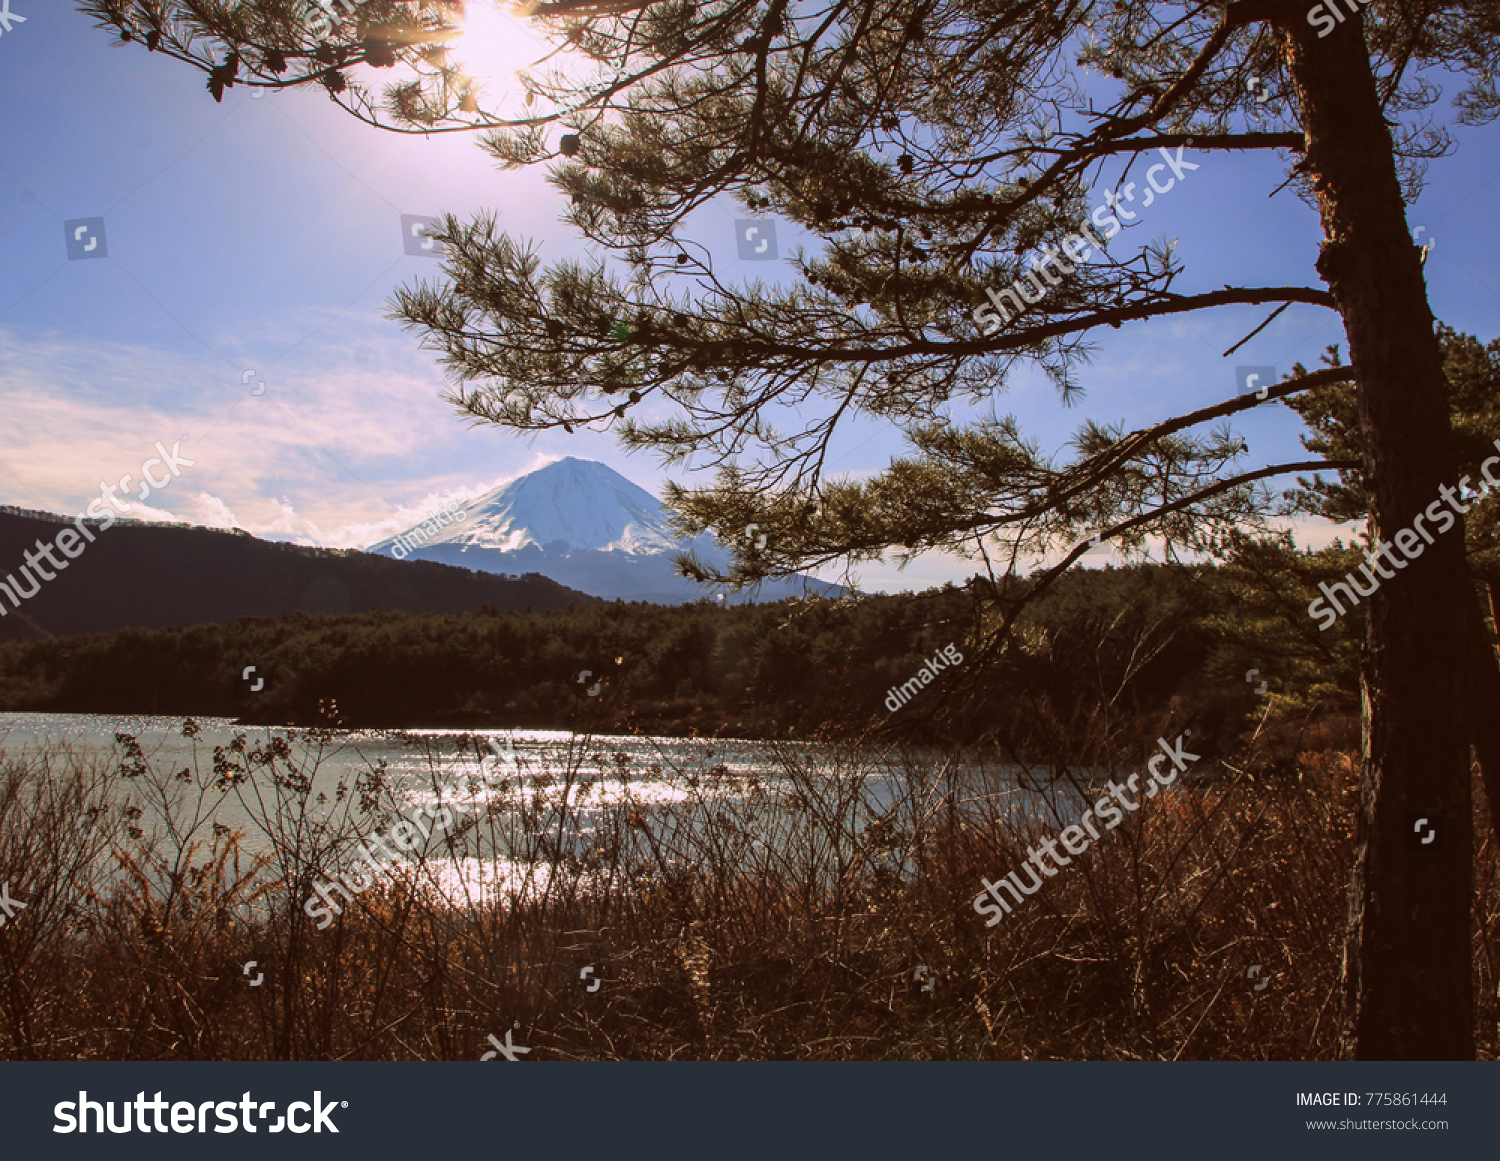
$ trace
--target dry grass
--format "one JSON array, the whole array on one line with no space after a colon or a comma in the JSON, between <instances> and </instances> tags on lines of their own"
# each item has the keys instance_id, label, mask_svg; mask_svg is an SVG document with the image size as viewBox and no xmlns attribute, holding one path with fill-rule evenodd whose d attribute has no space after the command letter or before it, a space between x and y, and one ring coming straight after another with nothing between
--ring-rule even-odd
<instances>
[{"instance_id":1,"label":"dry grass","mask_svg":"<svg viewBox=\"0 0 1500 1161\"><path fill-rule=\"evenodd\" d=\"M335 785L322 759L331 735L311 734L301 743L236 744L194 770L159 771L128 738L111 766L58 751L0 768L0 878L27 907L0 932L0 1057L20 1059L477 1059L509 1027L533 1059L955 1058L1319 1059L1336 1051L1340 957L1357 779L1348 753L1303 751L1279 776L1228 763L1219 776L1152 799L991 930L971 908L981 880L1017 868L1034 837L1076 820L1062 788L1081 774L1036 784L1053 817L1023 811L973 755L894 755L905 773L891 793L871 775L876 759L860 747L766 745L764 777L732 776L706 742L699 761L653 773L682 792L671 807L650 801L625 754L599 768L585 739L550 777L516 777L504 799L435 833L428 850L379 880L321 932L301 909L314 881L349 862L353 836L387 831L397 795L380 766ZM1481 1052L1495 1055L1499 892L1493 846L1477 851L1475 964ZM450 855L496 869L503 851L534 869L496 896L451 900L441 890ZM262 833L251 838L214 825L212 807L227 793L240 796ZM240 966L253 958L266 982L251 988ZM591 964L603 986L591 994L579 972ZM1268 984L1257 992L1246 970L1258 963Z\"/></svg>"}]
</instances>

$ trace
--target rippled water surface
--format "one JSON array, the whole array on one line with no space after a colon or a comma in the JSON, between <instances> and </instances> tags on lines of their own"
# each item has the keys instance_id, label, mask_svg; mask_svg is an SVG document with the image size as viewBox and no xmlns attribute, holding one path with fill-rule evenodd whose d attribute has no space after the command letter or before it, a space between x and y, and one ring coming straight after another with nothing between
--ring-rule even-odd
<instances>
[{"instance_id":1,"label":"rippled water surface","mask_svg":"<svg viewBox=\"0 0 1500 1161\"><path fill-rule=\"evenodd\" d=\"M452 818L448 834L466 833L462 847L447 844L441 827L426 842L423 875L451 898L488 898L548 876L560 855L581 859L608 841L649 844L657 866L692 862L703 854L735 860L807 843L811 817L845 817L851 825L825 828L822 847L857 841L856 830L888 809L906 786L901 769L872 755L855 766L833 762L831 750L813 745L773 747L766 742L599 735L584 737L556 730L336 730L322 736L304 729L238 726L229 719L199 718L197 738L184 737L182 719L165 717L0 713L0 755L13 759L62 754L75 763L98 763L122 800L146 802L141 784L119 776L127 754L116 734L136 737L150 768L163 774L196 773L172 785L180 806L198 821L240 831L250 852L269 851L272 833L290 821L262 776L227 793L212 787L215 747L227 748L242 734L249 749L284 737L298 768L314 776L308 817L322 822L337 814L338 786L353 787L359 775L381 770L391 803L402 816L421 808L429 819ZM1017 790L1010 773L965 773L963 800L1003 797L1025 812L1042 813L1042 796ZM805 764L816 773L804 781L797 823L783 807L798 785L787 774L785 762ZM841 814L835 807L847 782L862 781L861 807ZM356 807L352 814L366 832L375 833L373 821Z\"/></svg>"}]
</instances>

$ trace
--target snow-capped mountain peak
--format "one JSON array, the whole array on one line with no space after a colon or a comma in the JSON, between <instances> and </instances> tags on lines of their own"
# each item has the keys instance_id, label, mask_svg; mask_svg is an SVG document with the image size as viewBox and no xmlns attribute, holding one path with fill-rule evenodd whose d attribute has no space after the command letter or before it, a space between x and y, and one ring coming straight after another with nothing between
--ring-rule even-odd
<instances>
[{"instance_id":1,"label":"snow-capped mountain peak","mask_svg":"<svg viewBox=\"0 0 1500 1161\"><path fill-rule=\"evenodd\" d=\"M536 572L577 589L603 597L678 603L712 595L719 590L677 576L669 558L688 547L711 566L727 567L729 554L707 534L680 542L671 534L667 510L656 497L603 463L566 457L500 486L472 501L454 523L437 517L369 547L368 552L446 563L492 573ZM804 586L794 580L765 585L759 600L802 594ZM809 579L808 585L833 595L838 589Z\"/></svg>"},{"instance_id":2,"label":"snow-capped mountain peak","mask_svg":"<svg viewBox=\"0 0 1500 1161\"><path fill-rule=\"evenodd\" d=\"M610 551L633 555L674 551L677 547L668 527L666 511L654 496L602 463L567 457L502 486L472 502L466 526L468 543L485 544L511 552L531 543L551 552Z\"/></svg>"}]
</instances>

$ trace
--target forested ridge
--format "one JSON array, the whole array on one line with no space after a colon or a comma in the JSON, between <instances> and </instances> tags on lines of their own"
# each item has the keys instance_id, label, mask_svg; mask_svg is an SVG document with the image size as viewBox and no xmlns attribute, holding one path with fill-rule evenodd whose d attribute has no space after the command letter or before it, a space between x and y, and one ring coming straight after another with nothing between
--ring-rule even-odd
<instances>
[{"instance_id":1,"label":"forested ridge","mask_svg":"<svg viewBox=\"0 0 1500 1161\"><path fill-rule=\"evenodd\" d=\"M308 724L320 721L320 706L332 700L345 726L588 728L774 737L876 726L918 736L1036 742L1078 714L1103 714L1148 725L1166 712L1214 723L1218 733L1237 733L1260 700L1244 672L1256 667L1286 710L1346 709L1354 704L1356 615L1320 635L1305 615L1316 578L1338 566L1337 550L1315 557L1260 547L1231 567L1148 565L1073 571L1026 605L1015 647L994 658L977 650L974 594L953 585L919 594L874 595L848 600L722 607L710 602L675 607L619 602L543 611L415 615L397 612L237 619L229 624L0 644L0 710L237 716L246 722ZM885 699L949 644L963 656L892 714ZM241 672L252 664L265 687L253 693ZM1031 582L1017 579L1008 588L1018 597Z\"/></svg>"}]
</instances>

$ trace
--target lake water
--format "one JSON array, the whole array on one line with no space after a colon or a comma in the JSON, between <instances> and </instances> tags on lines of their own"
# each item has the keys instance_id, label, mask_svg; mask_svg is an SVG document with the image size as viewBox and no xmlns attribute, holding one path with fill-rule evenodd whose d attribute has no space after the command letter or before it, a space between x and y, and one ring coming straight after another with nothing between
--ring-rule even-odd
<instances>
[{"instance_id":1,"label":"lake water","mask_svg":"<svg viewBox=\"0 0 1500 1161\"><path fill-rule=\"evenodd\" d=\"M32 760L45 750L80 765L95 763L110 776L112 802L144 808L143 828L164 831L163 810L154 808L145 781L120 776L128 752L115 735L134 736L149 768L166 776L193 770L193 780L171 786L179 807L208 836L214 824L240 832L247 851L270 852L288 809L265 777L253 778L236 792L204 789L213 779L215 749L244 734L250 748L283 737L299 767L313 776L305 815L324 823L340 813L335 790L380 769L388 804L398 813L451 811L454 832L470 822L462 850L433 836L423 852L445 890L466 898L489 897L506 887L515 890L562 857L580 858L609 841L649 846L656 866L693 864L707 857L754 860L807 842L807 833L792 834L813 812L851 824L826 828L823 849L837 863L837 846L855 841L858 828L890 808L905 781L899 768L875 759L838 763L829 747L777 746L757 741L596 735L584 737L557 731L334 730L320 746L316 733L304 729L239 726L229 719L199 718L197 737L183 737L183 719L141 716L0 713L0 758ZM376 831L376 817L356 807L349 815L367 834ZM800 822L791 820L785 801L801 790ZM788 772L788 765L808 772L803 778ZM484 767L475 748L489 753Z\"/></svg>"},{"instance_id":2,"label":"lake water","mask_svg":"<svg viewBox=\"0 0 1500 1161\"><path fill-rule=\"evenodd\" d=\"M862 755L857 762L825 745L774 745L758 741L597 735L584 737L557 731L335 730L322 736L304 729L239 726L229 719L198 718L199 736L184 737L182 718L4 712L0 717L0 759L33 759L44 749L78 764L96 763L110 775L112 801L144 807L143 829L165 833L162 810L153 807L144 782L119 775L128 753L116 734L136 737L148 767L166 776L194 770L192 780L169 784L180 808L207 836L214 824L240 832L246 850L267 854L286 833L289 813L333 826L342 811L367 835L390 826L394 818L336 804L338 785L353 788L359 775L381 770L385 803L400 816L422 809L431 820L447 810L454 824L425 841L421 872L449 898L486 899L528 888L570 859L576 867L595 850L631 848L627 862L635 866L754 865L793 850L828 867L841 867L865 825L889 811L900 826L926 811L929 825L946 788L963 804L999 805L1038 819L1054 814L1057 795L1017 789L1014 770L973 770L907 793L912 770L894 755ZM215 748L230 747L240 734L252 749L283 738L298 767L312 776L307 806L289 807L263 775L227 792L212 789ZM939 757L907 753L922 768Z\"/></svg>"}]
</instances>

